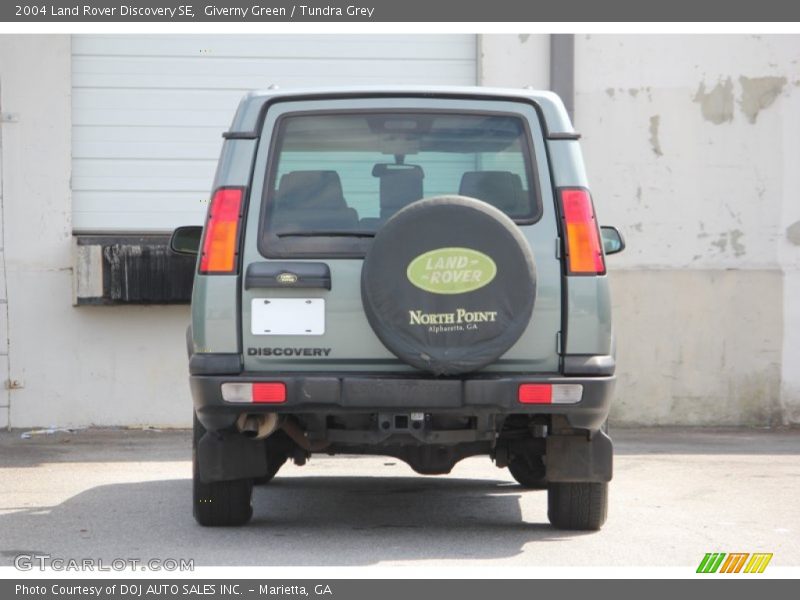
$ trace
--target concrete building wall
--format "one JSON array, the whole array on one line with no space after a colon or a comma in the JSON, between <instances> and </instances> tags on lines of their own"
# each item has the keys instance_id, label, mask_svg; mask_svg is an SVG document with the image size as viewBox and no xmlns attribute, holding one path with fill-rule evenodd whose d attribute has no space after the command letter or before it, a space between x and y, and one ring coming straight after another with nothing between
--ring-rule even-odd
<instances>
[{"instance_id":1,"label":"concrete building wall","mask_svg":"<svg viewBox=\"0 0 800 600\"><path fill-rule=\"evenodd\" d=\"M785 423L800 423L800 170L798 166L800 162L800 79L797 68L800 61L800 39L795 37L795 58L791 64L795 69L792 82L786 81L793 93L784 113L785 134L781 137L782 165L782 201L781 220L778 226L778 260L783 270L784 281L782 379L781 402Z\"/></svg>"},{"instance_id":2,"label":"concrete building wall","mask_svg":"<svg viewBox=\"0 0 800 600\"><path fill-rule=\"evenodd\" d=\"M8 290L10 357L10 378L19 382L19 387L10 391L10 422L13 427L107 425L184 425L190 422L190 400L186 384L187 370L183 337L189 314L188 307L72 307L71 153L70 36L0 36L0 78L2 82L3 110L18 115L18 122L2 125L3 145L2 157L6 271Z\"/></svg>"},{"instance_id":3,"label":"concrete building wall","mask_svg":"<svg viewBox=\"0 0 800 600\"><path fill-rule=\"evenodd\" d=\"M14 118L11 114L3 112L3 81L0 77L0 429L7 427L9 420L9 404L10 388L2 382L8 382L8 318L6 290L5 263L5 256L3 248L3 239L4 229L3 225L4 203L3 174L2 170L3 164L2 158L3 154L3 125L7 123L12 126Z\"/></svg>"},{"instance_id":4,"label":"concrete building wall","mask_svg":"<svg viewBox=\"0 0 800 600\"><path fill-rule=\"evenodd\" d=\"M603 223L618 225L628 238L627 252L611 259L619 370L618 400L612 416L617 424L778 424L798 421L800 339L799 227L790 228L800 217L798 197L800 110L800 36L599 36L576 36L576 126L584 135L584 150L594 197Z\"/></svg>"},{"instance_id":5,"label":"concrete building wall","mask_svg":"<svg viewBox=\"0 0 800 600\"><path fill-rule=\"evenodd\" d=\"M549 80L550 58L550 36L546 34L520 34L516 35L500 34L483 34L478 37L478 84L487 87L531 87L535 89L548 89L550 84Z\"/></svg>"},{"instance_id":6,"label":"concrete building wall","mask_svg":"<svg viewBox=\"0 0 800 600\"><path fill-rule=\"evenodd\" d=\"M614 423L763 424L800 421L800 222L800 176L798 36L576 36L576 125L584 135L584 152L601 221L619 226L628 238L629 250L611 259L620 380ZM5 236L2 244L8 293L8 322L0 315L0 351L4 350L2 326L8 326L8 360L0 353L0 377L18 382L15 389L0 389L0 427L7 412L13 426L188 425L190 410L183 336L189 307L72 307L70 36L0 36L0 108L18 116L18 122L0 125L1 186ZM477 79L484 85L548 87L548 36L485 36L480 39Z\"/></svg>"}]
</instances>

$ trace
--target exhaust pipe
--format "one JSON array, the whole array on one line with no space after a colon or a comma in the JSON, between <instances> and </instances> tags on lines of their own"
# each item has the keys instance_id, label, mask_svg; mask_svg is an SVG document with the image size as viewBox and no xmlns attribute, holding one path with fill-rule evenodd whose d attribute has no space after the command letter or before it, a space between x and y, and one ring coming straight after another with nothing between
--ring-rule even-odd
<instances>
[{"instance_id":1,"label":"exhaust pipe","mask_svg":"<svg viewBox=\"0 0 800 600\"><path fill-rule=\"evenodd\" d=\"M278 415L274 413L269 413L254 415L253 414L241 413L236 422L237 429L246 437L257 440L265 439L277 430L279 423Z\"/></svg>"}]
</instances>

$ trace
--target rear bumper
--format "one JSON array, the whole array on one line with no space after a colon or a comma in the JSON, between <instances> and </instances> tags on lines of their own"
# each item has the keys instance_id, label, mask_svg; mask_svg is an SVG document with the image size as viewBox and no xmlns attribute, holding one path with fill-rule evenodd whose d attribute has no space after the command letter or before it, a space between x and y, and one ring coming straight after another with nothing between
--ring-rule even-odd
<instances>
[{"instance_id":1,"label":"rear bumper","mask_svg":"<svg viewBox=\"0 0 800 600\"><path fill-rule=\"evenodd\" d=\"M268 378L262 374L212 375L191 375L190 382L195 410L201 422L207 430L223 430L232 426L239 414L269 412L288 414L316 413L320 414L390 412L450 413L464 415L517 414L544 414L563 415L573 428L597 431L608 417L616 377L574 377L515 374L446 379L422 378L398 374L350 373L325 374L292 372L271 374ZM222 399L221 385L227 382L245 383L281 382L286 385L286 402L278 404L229 403ZM574 404L522 404L518 402L518 388L521 383L579 384L583 386L582 400Z\"/></svg>"}]
</instances>

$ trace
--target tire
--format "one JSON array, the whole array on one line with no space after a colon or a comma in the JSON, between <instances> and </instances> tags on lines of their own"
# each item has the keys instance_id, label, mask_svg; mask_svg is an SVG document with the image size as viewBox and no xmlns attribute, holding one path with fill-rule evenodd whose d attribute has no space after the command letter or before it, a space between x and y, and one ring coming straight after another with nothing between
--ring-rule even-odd
<instances>
[{"instance_id":1,"label":"tire","mask_svg":"<svg viewBox=\"0 0 800 600\"><path fill-rule=\"evenodd\" d=\"M540 456L534 456L532 457L516 457L510 461L508 468L511 475L522 487L529 489L546 489L547 485L544 465Z\"/></svg>"},{"instance_id":2,"label":"tire","mask_svg":"<svg viewBox=\"0 0 800 600\"><path fill-rule=\"evenodd\" d=\"M606 521L608 502L608 484L593 482L554 482L548 484L548 517L551 524L558 529L569 530L599 530Z\"/></svg>"},{"instance_id":3,"label":"tire","mask_svg":"<svg viewBox=\"0 0 800 600\"><path fill-rule=\"evenodd\" d=\"M202 526L238 526L247 523L252 515L251 499L252 495L252 482L250 479L213 482L207 483L200 480L197 450L197 444L201 437L205 434L205 430L195 415L193 429L193 514L196 521Z\"/></svg>"},{"instance_id":4,"label":"tire","mask_svg":"<svg viewBox=\"0 0 800 600\"><path fill-rule=\"evenodd\" d=\"M501 211L485 202L461 196L441 196L415 202L396 213L378 231L363 264L361 286L363 309L373 330L384 346L402 361L418 369L437 375L457 375L478 370L494 362L516 342L529 325L536 295L536 269L530 246L515 223Z\"/></svg>"}]
</instances>

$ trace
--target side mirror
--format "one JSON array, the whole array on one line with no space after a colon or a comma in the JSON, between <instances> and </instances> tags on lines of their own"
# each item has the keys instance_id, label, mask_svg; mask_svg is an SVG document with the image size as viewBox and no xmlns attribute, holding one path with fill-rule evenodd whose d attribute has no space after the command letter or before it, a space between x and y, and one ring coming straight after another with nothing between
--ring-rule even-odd
<instances>
[{"instance_id":1,"label":"side mirror","mask_svg":"<svg viewBox=\"0 0 800 600\"><path fill-rule=\"evenodd\" d=\"M622 252L626 247L624 239L621 233L614 226L601 226L601 236L605 255L611 255Z\"/></svg>"},{"instance_id":2,"label":"side mirror","mask_svg":"<svg viewBox=\"0 0 800 600\"><path fill-rule=\"evenodd\" d=\"M200 226L183 226L175 229L170 238L169 247L172 252L181 255L197 255L199 251L203 228Z\"/></svg>"}]
</instances>

